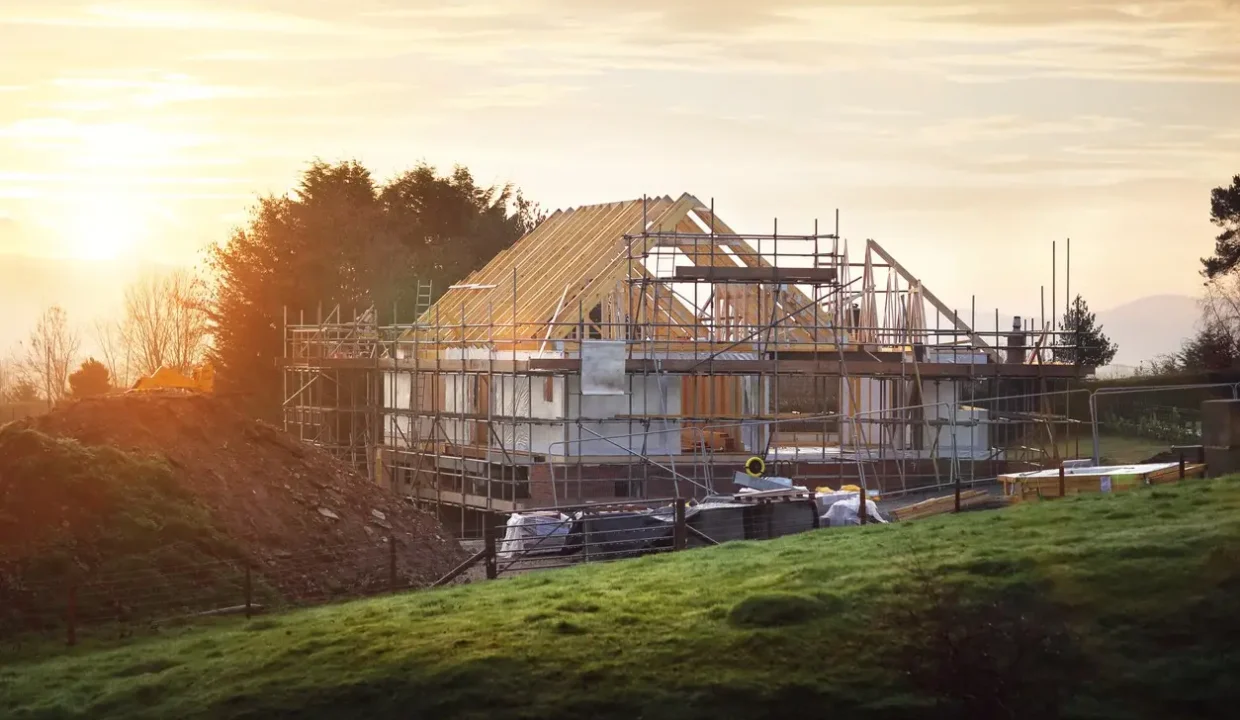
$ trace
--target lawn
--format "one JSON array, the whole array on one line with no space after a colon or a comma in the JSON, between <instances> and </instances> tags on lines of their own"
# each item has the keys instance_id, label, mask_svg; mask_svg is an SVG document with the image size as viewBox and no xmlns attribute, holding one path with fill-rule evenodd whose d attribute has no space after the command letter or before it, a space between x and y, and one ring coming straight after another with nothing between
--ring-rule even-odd
<instances>
[{"instance_id":1,"label":"lawn","mask_svg":"<svg viewBox=\"0 0 1240 720\"><path fill-rule=\"evenodd\" d=\"M365 601L192 629L115 648L89 648L0 664L0 718L619 718L1230 717L1240 698L1240 603L1240 479L1221 479L1106 496L1085 496L885 526L823 530L763 543L743 543Z\"/></svg>"},{"instance_id":2,"label":"lawn","mask_svg":"<svg viewBox=\"0 0 1240 720\"><path fill-rule=\"evenodd\" d=\"M1123 464L1138 463L1170 449L1171 444L1168 442L1138 437L1101 433L1099 439L1100 453L1104 463ZM1092 456L1092 440L1087 427L1084 434L1078 437L1059 438L1058 443L1060 456L1065 458L1080 457L1088 458Z\"/></svg>"}]
</instances>

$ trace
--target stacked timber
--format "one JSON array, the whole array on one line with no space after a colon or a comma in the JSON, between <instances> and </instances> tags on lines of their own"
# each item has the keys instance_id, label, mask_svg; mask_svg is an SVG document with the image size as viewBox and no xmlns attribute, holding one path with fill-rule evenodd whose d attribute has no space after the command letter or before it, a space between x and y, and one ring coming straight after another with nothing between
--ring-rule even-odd
<instances>
[{"instance_id":1,"label":"stacked timber","mask_svg":"<svg viewBox=\"0 0 1240 720\"><path fill-rule=\"evenodd\" d=\"M918 519L940 514L953 512L955 508L955 493L930 499L892 510L890 514L893 518L899 521ZM992 503L995 499L985 490L974 489L960 492L960 506L962 510Z\"/></svg>"},{"instance_id":2,"label":"stacked timber","mask_svg":"<svg viewBox=\"0 0 1240 720\"><path fill-rule=\"evenodd\" d=\"M1173 483L1183 479L1201 478L1206 476L1207 465L1203 463L1185 464L1183 478L1180 477L1178 466L1153 472L1146 475L1146 482L1151 485Z\"/></svg>"},{"instance_id":3,"label":"stacked timber","mask_svg":"<svg viewBox=\"0 0 1240 720\"><path fill-rule=\"evenodd\" d=\"M1056 470L1050 470L1002 475L998 478L1004 485L1004 494L1012 502L1085 494L1119 492L1145 486L1178 482L1181 478L1180 465L1176 463L1154 463L1141 465L1080 468L1065 468L1065 475L1061 478ZM1195 463L1184 465L1183 479L1203 477L1207 465Z\"/></svg>"}]
</instances>

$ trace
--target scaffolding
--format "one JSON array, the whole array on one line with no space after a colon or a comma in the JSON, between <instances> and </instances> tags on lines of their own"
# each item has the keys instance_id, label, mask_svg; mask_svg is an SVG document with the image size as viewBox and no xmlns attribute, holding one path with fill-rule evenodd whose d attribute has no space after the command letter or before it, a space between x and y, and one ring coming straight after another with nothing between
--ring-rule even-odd
<instances>
[{"instance_id":1,"label":"scaffolding","mask_svg":"<svg viewBox=\"0 0 1240 720\"><path fill-rule=\"evenodd\" d=\"M709 206L686 194L558 211L530 234L431 303L430 287L417 289L429 306L412 322L380 325L372 308L343 321L340 309L284 324L284 418L287 431L365 469L369 476L422 504L458 512L462 529L472 524L469 512L505 512L570 503L703 496L733 488L733 475L751 455L765 458L773 471L810 487L859 483L888 494L993 477L1014 467L1040 467L1059 457L1059 440L1072 422L1066 400L1071 382L1093 369L1053 361L1072 342L1045 320L1016 319L1009 328L979 331L973 309L967 323L876 242L867 239L854 260L838 230L805 234L740 234L726 225Z\"/></svg>"}]
</instances>

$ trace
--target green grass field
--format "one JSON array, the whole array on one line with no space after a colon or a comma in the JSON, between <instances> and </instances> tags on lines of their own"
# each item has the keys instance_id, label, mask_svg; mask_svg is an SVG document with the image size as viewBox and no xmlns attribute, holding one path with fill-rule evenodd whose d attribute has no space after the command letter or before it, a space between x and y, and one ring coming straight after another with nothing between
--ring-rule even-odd
<instances>
[{"instance_id":1,"label":"green grass field","mask_svg":"<svg viewBox=\"0 0 1240 720\"><path fill-rule=\"evenodd\" d=\"M1104 461L1115 464L1124 464L1137 463L1170 449L1170 443L1151 439L1112 434L1102 433L1099 438L1100 454ZM1090 457L1092 453L1092 441L1087 428L1081 437L1059 438L1058 443L1060 456L1065 458L1078 457Z\"/></svg>"},{"instance_id":2,"label":"green grass field","mask_svg":"<svg viewBox=\"0 0 1240 720\"><path fill-rule=\"evenodd\" d=\"M86 648L12 660L0 666L0 718L619 718L1232 717L1240 691L1240 479L1222 479L1109 496L1086 496L886 526L823 530L764 543L745 543L540 574L188 629L114 648Z\"/></svg>"},{"instance_id":3,"label":"green grass field","mask_svg":"<svg viewBox=\"0 0 1240 720\"><path fill-rule=\"evenodd\" d=\"M1118 464L1137 463L1170 449L1170 443L1144 438L1102 434L1099 438L1100 453L1103 458ZM1083 456L1089 457L1092 452L1092 443L1082 440L1081 451Z\"/></svg>"}]
</instances>

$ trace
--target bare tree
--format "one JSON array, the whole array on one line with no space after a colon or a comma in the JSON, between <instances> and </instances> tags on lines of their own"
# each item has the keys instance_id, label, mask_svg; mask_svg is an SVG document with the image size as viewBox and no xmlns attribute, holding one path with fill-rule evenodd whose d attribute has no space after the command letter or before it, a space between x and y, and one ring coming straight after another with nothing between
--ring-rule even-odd
<instances>
[{"instance_id":1,"label":"bare tree","mask_svg":"<svg viewBox=\"0 0 1240 720\"><path fill-rule=\"evenodd\" d=\"M1213 281L1207 284L1201 301L1202 313L1201 324L1206 327L1215 327L1225 331L1231 337L1240 338L1240 278L1232 276Z\"/></svg>"},{"instance_id":2,"label":"bare tree","mask_svg":"<svg viewBox=\"0 0 1240 720\"><path fill-rule=\"evenodd\" d=\"M150 374L163 365L167 354L170 334L166 306L162 291L162 277L155 275L146 275L126 287L124 294L124 318L121 324L124 346L131 356L137 373Z\"/></svg>"},{"instance_id":3,"label":"bare tree","mask_svg":"<svg viewBox=\"0 0 1240 720\"><path fill-rule=\"evenodd\" d=\"M11 393L18 381L17 365L5 357L0 357L0 403L9 401Z\"/></svg>"},{"instance_id":4,"label":"bare tree","mask_svg":"<svg viewBox=\"0 0 1240 720\"><path fill-rule=\"evenodd\" d=\"M169 361L172 367L187 373L202 362L206 353L209 330L205 287L202 281L184 270L178 270L165 278L164 291L168 297L170 326Z\"/></svg>"},{"instance_id":5,"label":"bare tree","mask_svg":"<svg viewBox=\"0 0 1240 720\"><path fill-rule=\"evenodd\" d=\"M163 365L187 374L202 360L206 347L208 329L202 284L186 270L179 270L161 275L147 275L129 286L125 292L125 315L120 327L122 345L129 358L131 369L139 374L150 374Z\"/></svg>"},{"instance_id":6,"label":"bare tree","mask_svg":"<svg viewBox=\"0 0 1240 720\"><path fill-rule=\"evenodd\" d=\"M52 306L41 315L30 337L24 361L24 370L41 391L50 406L67 395L67 381L80 346L80 335L68 325L67 314L58 306Z\"/></svg>"},{"instance_id":7,"label":"bare tree","mask_svg":"<svg viewBox=\"0 0 1240 720\"><path fill-rule=\"evenodd\" d=\"M94 336L102 357L102 362L107 369L115 387L125 388L133 383L133 361L129 346L125 339L124 328L121 323L98 318L93 325Z\"/></svg>"}]
</instances>

